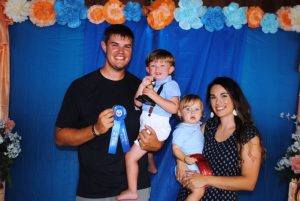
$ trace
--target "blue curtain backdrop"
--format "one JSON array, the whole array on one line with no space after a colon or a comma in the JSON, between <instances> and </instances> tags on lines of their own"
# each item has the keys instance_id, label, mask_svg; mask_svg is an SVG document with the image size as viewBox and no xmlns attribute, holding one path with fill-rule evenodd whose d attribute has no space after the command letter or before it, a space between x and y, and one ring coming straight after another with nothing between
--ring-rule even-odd
<instances>
[{"instance_id":1,"label":"blue curtain backdrop","mask_svg":"<svg viewBox=\"0 0 300 201\"><path fill-rule=\"evenodd\" d=\"M291 142L291 134L294 129L292 124L279 118L279 112L296 112L300 76L297 68L300 56L300 34L280 31L275 34L264 34L260 30L244 28L240 30L225 28L221 31L210 33L203 29L186 31L180 29L175 22L162 31L151 30L144 17L139 23L125 22L135 33L135 43L133 57L128 70L141 78L146 74L144 60L151 50L158 48L163 48L172 52L176 59L176 67L174 79L178 82L183 94L190 93L196 93L204 99L207 85L214 77L226 75L235 79L240 83L252 107L255 122L260 130L266 147L268 151L268 155L262 167L258 183L254 192L240 192L240 200L251 200L284 201L287 196L287 182L280 183L280 174L274 170L277 161L283 154ZM106 24L96 25L84 21L81 27L73 29L58 25L45 28L39 28L27 21L10 27L11 57L11 82L10 117L16 121L16 130L22 137L22 152L12 167L12 187L7 189L6 200L11 201L74 201L78 172L76 148L58 148L54 142L54 124L64 93L72 80L101 66L104 62L104 56L100 44ZM152 177L152 184L151 201L174 201L179 187L174 176L174 169L175 163L171 149L171 136L166 142L163 149L155 154L157 165L159 169L158 174ZM176 120L172 118L172 125L177 124Z\"/></svg>"}]
</instances>

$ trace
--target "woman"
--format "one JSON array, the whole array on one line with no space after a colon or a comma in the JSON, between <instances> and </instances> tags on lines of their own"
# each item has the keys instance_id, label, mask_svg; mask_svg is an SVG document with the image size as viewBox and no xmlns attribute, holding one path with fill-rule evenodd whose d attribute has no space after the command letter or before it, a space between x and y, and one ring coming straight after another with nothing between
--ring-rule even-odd
<instances>
[{"instance_id":1,"label":"woman","mask_svg":"<svg viewBox=\"0 0 300 201\"><path fill-rule=\"evenodd\" d=\"M204 154L211 164L213 172L213 176L203 176L194 172L185 170L185 165L181 163L178 167L177 178L186 188L181 191L177 200L184 200L189 192L186 187L191 190L205 186L207 187L204 196L201 200L221 200L234 201L238 199L236 191L243 190L252 191L255 187L259 172L262 159L265 153L261 140L259 132L252 122L249 105L243 93L237 83L229 77L218 77L208 86L207 95L207 102L211 111L211 117L205 125L204 132L205 139Z\"/></svg>"}]
</instances>

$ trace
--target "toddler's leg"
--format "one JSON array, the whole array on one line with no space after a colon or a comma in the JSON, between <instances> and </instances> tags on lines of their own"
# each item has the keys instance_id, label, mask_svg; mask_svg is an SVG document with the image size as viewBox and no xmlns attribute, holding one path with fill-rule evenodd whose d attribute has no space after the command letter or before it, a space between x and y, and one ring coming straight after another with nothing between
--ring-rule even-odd
<instances>
[{"instance_id":1,"label":"toddler's leg","mask_svg":"<svg viewBox=\"0 0 300 201\"><path fill-rule=\"evenodd\" d=\"M196 189L187 197L186 201L198 201L203 197L205 190L205 189L203 186L202 188Z\"/></svg>"},{"instance_id":2,"label":"toddler's leg","mask_svg":"<svg viewBox=\"0 0 300 201\"><path fill-rule=\"evenodd\" d=\"M156 174L157 173L157 169L155 163L153 153L150 153L149 151L148 156L148 171L153 174Z\"/></svg>"},{"instance_id":3,"label":"toddler's leg","mask_svg":"<svg viewBox=\"0 0 300 201\"><path fill-rule=\"evenodd\" d=\"M134 144L131 148L131 149L128 153L127 152L125 157L126 161L126 169L128 184L128 189L124 191L118 196L117 195L117 200L129 200L136 199L138 198L137 187L138 173L139 169L138 164L138 160L146 153L148 153L146 151L141 149L138 145Z\"/></svg>"}]
</instances>

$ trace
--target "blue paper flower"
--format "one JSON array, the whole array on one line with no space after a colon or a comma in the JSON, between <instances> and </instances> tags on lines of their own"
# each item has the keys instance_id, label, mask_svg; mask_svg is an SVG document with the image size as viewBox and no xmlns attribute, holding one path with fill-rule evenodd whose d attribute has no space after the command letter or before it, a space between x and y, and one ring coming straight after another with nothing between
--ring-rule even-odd
<instances>
[{"instance_id":1,"label":"blue paper flower","mask_svg":"<svg viewBox=\"0 0 300 201\"><path fill-rule=\"evenodd\" d=\"M247 23L246 13L247 9L246 7L238 7L240 6L236 3L233 2L228 5L228 6L223 8L223 12L225 16L225 24L229 27L233 26L235 29L239 29L243 27L241 26Z\"/></svg>"},{"instance_id":2,"label":"blue paper flower","mask_svg":"<svg viewBox=\"0 0 300 201\"><path fill-rule=\"evenodd\" d=\"M194 29L198 29L202 27L204 25L201 21L200 17L203 16L206 11L206 7L202 6L203 4L201 0L180 0L178 4L180 6L174 10L174 17L177 22L179 22L179 26L184 30L188 30L192 28Z\"/></svg>"},{"instance_id":3,"label":"blue paper flower","mask_svg":"<svg viewBox=\"0 0 300 201\"><path fill-rule=\"evenodd\" d=\"M215 30L221 30L224 26L225 17L222 11L222 8L218 6L214 7L212 7L208 8L206 12L202 18L201 18L206 30L212 32Z\"/></svg>"},{"instance_id":4,"label":"blue paper flower","mask_svg":"<svg viewBox=\"0 0 300 201\"><path fill-rule=\"evenodd\" d=\"M123 10L124 15L126 19L126 20L131 21L131 20L135 22L136 22L140 21L142 14L142 10L140 4L137 2L133 2L129 1L126 5L126 6Z\"/></svg>"},{"instance_id":5,"label":"blue paper flower","mask_svg":"<svg viewBox=\"0 0 300 201\"><path fill-rule=\"evenodd\" d=\"M279 24L278 22L275 14L266 13L263 17L263 18L260 23L261 27L262 27L262 31L265 33L276 33L278 30Z\"/></svg>"},{"instance_id":6,"label":"blue paper flower","mask_svg":"<svg viewBox=\"0 0 300 201\"><path fill-rule=\"evenodd\" d=\"M84 4L84 0L57 0L55 3L54 8L57 14L56 20L58 24L62 25L66 25L71 28L75 28L79 27L81 23L80 19L86 19L87 15L87 9Z\"/></svg>"}]
</instances>

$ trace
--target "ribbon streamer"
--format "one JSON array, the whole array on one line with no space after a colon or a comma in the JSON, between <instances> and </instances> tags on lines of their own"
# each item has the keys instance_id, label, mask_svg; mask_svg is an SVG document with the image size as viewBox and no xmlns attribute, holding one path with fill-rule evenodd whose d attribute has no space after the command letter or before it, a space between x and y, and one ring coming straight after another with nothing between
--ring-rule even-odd
<instances>
[{"instance_id":1,"label":"ribbon streamer","mask_svg":"<svg viewBox=\"0 0 300 201\"><path fill-rule=\"evenodd\" d=\"M125 152L129 151L130 147L127 133L124 120L126 116L127 113L125 108L123 106L117 105L118 106L114 106L114 126L113 126L110 140L108 152L110 154L115 154L116 152L118 141L119 135L121 141L123 152Z\"/></svg>"}]
</instances>

